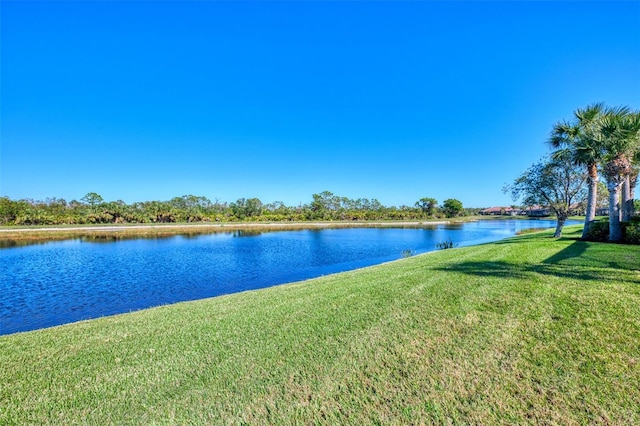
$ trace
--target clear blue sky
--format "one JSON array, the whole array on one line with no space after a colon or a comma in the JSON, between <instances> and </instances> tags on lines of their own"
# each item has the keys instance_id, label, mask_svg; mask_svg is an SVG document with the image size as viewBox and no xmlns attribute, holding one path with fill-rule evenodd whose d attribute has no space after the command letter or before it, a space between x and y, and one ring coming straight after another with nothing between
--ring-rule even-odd
<instances>
[{"instance_id":1,"label":"clear blue sky","mask_svg":"<svg viewBox=\"0 0 640 426\"><path fill-rule=\"evenodd\" d=\"M457 198L468 208L513 203L500 189L548 151L545 142L554 122L569 118L575 109L597 101L640 109L640 2L369 2L117 1L1 1L1 96L0 195L14 199L58 197L69 201L95 191L109 201L165 200L190 193L229 202L246 196L293 205L310 202L312 194L325 190L352 198L376 198L386 205L413 205L420 197Z\"/></svg>"}]
</instances>

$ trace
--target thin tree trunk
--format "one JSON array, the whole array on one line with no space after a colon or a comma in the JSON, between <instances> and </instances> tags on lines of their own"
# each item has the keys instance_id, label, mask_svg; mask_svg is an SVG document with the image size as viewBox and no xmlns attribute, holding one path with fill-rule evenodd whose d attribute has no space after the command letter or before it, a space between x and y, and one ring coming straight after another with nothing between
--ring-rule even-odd
<instances>
[{"instance_id":1,"label":"thin tree trunk","mask_svg":"<svg viewBox=\"0 0 640 426\"><path fill-rule=\"evenodd\" d=\"M582 239L588 238L589 230L591 223L595 218L597 199L597 193L598 173L596 164L590 164L588 167L588 195L584 226L582 235Z\"/></svg>"},{"instance_id":2,"label":"thin tree trunk","mask_svg":"<svg viewBox=\"0 0 640 426\"><path fill-rule=\"evenodd\" d=\"M557 219L557 223L554 235L553 237L555 238L559 238L562 236L562 232L566 219L558 217Z\"/></svg>"},{"instance_id":3,"label":"thin tree trunk","mask_svg":"<svg viewBox=\"0 0 640 426\"><path fill-rule=\"evenodd\" d=\"M562 231L566 221L569 216L569 208L567 205L566 211L562 209L558 209L552 208L557 218L557 222L556 227L553 238L560 238L562 235Z\"/></svg>"},{"instance_id":4,"label":"thin tree trunk","mask_svg":"<svg viewBox=\"0 0 640 426\"><path fill-rule=\"evenodd\" d=\"M620 210L618 202L619 197L620 183L612 182L607 184L609 192L609 241L614 242L618 242L622 240L622 234L620 222Z\"/></svg>"}]
</instances>

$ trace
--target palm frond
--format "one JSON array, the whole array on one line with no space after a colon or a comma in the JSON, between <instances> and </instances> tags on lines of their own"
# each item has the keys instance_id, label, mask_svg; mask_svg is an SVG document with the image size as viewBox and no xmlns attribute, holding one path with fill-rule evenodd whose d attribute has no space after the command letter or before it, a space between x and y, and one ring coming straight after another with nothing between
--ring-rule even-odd
<instances>
[{"instance_id":1,"label":"palm frond","mask_svg":"<svg viewBox=\"0 0 640 426\"><path fill-rule=\"evenodd\" d=\"M618 106L616 107L610 107L605 110L605 115L618 117L622 117L631 114L632 110L627 106Z\"/></svg>"},{"instance_id":2,"label":"palm frond","mask_svg":"<svg viewBox=\"0 0 640 426\"><path fill-rule=\"evenodd\" d=\"M577 109L573 114L580 123L585 124L593 121L599 117L606 109L605 105L602 101L598 103L593 103L582 109Z\"/></svg>"},{"instance_id":3,"label":"palm frond","mask_svg":"<svg viewBox=\"0 0 640 426\"><path fill-rule=\"evenodd\" d=\"M562 161L568 159L566 158L572 159L573 157L573 150L570 148L562 148L552 152L550 156L552 160L558 161Z\"/></svg>"},{"instance_id":4,"label":"palm frond","mask_svg":"<svg viewBox=\"0 0 640 426\"><path fill-rule=\"evenodd\" d=\"M566 121L562 121L555 124L554 125L547 143L553 148L559 148L565 146L571 145L574 140L578 137L579 133L578 127Z\"/></svg>"}]
</instances>

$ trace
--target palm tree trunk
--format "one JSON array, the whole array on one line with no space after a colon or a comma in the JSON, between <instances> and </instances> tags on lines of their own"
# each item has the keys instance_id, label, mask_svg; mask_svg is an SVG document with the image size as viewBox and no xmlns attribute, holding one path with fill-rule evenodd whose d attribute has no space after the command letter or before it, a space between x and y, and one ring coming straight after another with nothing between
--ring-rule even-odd
<instances>
[{"instance_id":1,"label":"palm tree trunk","mask_svg":"<svg viewBox=\"0 0 640 426\"><path fill-rule=\"evenodd\" d=\"M622 188L621 217L622 221L626 222L630 220L633 215L634 211L633 200L631 196L631 188L630 177L631 176L627 175L623 183Z\"/></svg>"},{"instance_id":2,"label":"palm tree trunk","mask_svg":"<svg viewBox=\"0 0 640 426\"><path fill-rule=\"evenodd\" d=\"M609 241L614 242L618 242L622 240L622 234L620 222L620 210L618 202L620 189L621 184L614 181L607 184L609 192Z\"/></svg>"},{"instance_id":3,"label":"palm tree trunk","mask_svg":"<svg viewBox=\"0 0 640 426\"><path fill-rule=\"evenodd\" d=\"M588 195L584 226L582 235L582 239L588 238L589 230L591 223L595 218L597 199L597 189L598 177L597 164L588 164Z\"/></svg>"},{"instance_id":4,"label":"palm tree trunk","mask_svg":"<svg viewBox=\"0 0 640 426\"><path fill-rule=\"evenodd\" d=\"M635 214L635 188L637 183L638 177L638 168L633 168L631 173L628 177L629 189L629 193L628 198L626 202L625 207L627 211L627 221L631 220Z\"/></svg>"}]
</instances>

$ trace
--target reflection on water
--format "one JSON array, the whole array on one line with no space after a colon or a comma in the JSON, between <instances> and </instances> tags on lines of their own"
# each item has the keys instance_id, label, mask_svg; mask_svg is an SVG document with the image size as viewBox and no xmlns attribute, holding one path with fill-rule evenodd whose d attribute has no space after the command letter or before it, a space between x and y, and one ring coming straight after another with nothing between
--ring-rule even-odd
<instances>
[{"instance_id":1,"label":"reflection on water","mask_svg":"<svg viewBox=\"0 0 640 426\"><path fill-rule=\"evenodd\" d=\"M520 229L553 227L556 222L539 220L489 220L424 228L359 228L302 230L271 232L254 230L148 239L83 238L23 246L5 241L0 254L0 270L2 274L0 297L0 334L30 330L181 301L199 299L305 279L399 259L408 252L417 254L435 250L438 243L449 240L459 246L495 241L516 234Z\"/></svg>"},{"instance_id":2,"label":"reflection on water","mask_svg":"<svg viewBox=\"0 0 640 426\"><path fill-rule=\"evenodd\" d=\"M264 231L249 229L245 230L239 230L232 232L233 237L247 237L258 236L264 233L262 232Z\"/></svg>"},{"instance_id":3,"label":"reflection on water","mask_svg":"<svg viewBox=\"0 0 640 426\"><path fill-rule=\"evenodd\" d=\"M0 240L0 249L3 248L9 248L16 247L20 245L18 242L19 241L11 240ZM26 244L21 244L24 245L28 245Z\"/></svg>"}]
</instances>

